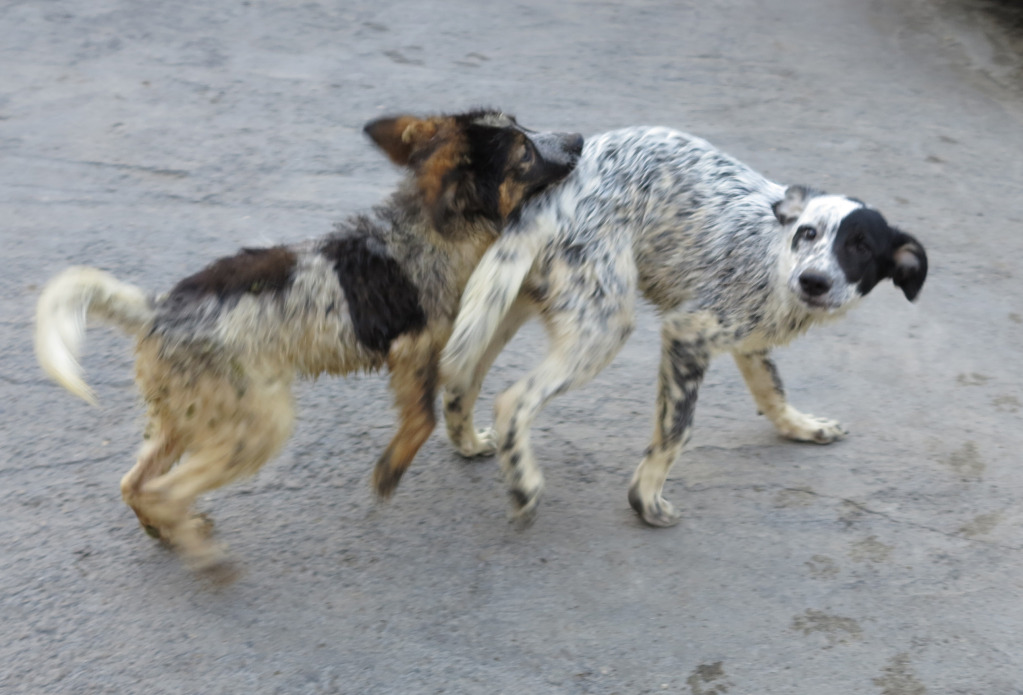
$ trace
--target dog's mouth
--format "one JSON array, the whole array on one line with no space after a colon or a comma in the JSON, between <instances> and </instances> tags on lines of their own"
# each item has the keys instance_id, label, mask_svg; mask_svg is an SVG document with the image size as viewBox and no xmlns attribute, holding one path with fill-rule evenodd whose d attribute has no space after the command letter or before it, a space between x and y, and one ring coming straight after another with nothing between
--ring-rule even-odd
<instances>
[{"instance_id":1,"label":"dog's mouth","mask_svg":"<svg viewBox=\"0 0 1023 695\"><path fill-rule=\"evenodd\" d=\"M802 296L800 299L806 306L812 309L826 312L835 308L830 303L819 298Z\"/></svg>"},{"instance_id":2,"label":"dog's mouth","mask_svg":"<svg viewBox=\"0 0 1023 695\"><path fill-rule=\"evenodd\" d=\"M808 308L814 311L827 313L839 310L842 306L842 302L835 299L828 294L818 295L812 295L799 290L792 290L800 302Z\"/></svg>"},{"instance_id":3,"label":"dog's mouth","mask_svg":"<svg viewBox=\"0 0 1023 695\"><path fill-rule=\"evenodd\" d=\"M803 293L796 293L801 303L812 312L817 314L838 315L842 314L850 308L851 302L832 297L810 296Z\"/></svg>"}]
</instances>

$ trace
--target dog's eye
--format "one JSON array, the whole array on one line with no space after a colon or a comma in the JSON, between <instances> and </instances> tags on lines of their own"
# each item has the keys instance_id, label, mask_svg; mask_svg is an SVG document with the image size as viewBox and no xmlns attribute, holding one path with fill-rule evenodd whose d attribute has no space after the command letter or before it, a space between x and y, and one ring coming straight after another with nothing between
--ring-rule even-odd
<instances>
[{"instance_id":1,"label":"dog's eye","mask_svg":"<svg viewBox=\"0 0 1023 695\"><path fill-rule=\"evenodd\" d=\"M534 159L534 153L533 148L527 145L523 147L523 151L519 161L521 165L528 165L532 163Z\"/></svg>"},{"instance_id":2,"label":"dog's eye","mask_svg":"<svg viewBox=\"0 0 1023 695\"><path fill-rule=\"evenodd\" d=\"M817 230L810 226L803 226L799 228L798 227L796 235L799 240L813 241L817 236Z\"/></svg>"},{"instance_id":3,"label":"dog's eye","mask_svg":"<svg viewBox=\"0 0 1023 695\"><path fill-rule=\"evenodd\" d=\"M870 248L866 241L865 237L861 235L856 235L851 241L851 245L857 252L866 254L870 252Z\"/></svg>"}]
</instances>

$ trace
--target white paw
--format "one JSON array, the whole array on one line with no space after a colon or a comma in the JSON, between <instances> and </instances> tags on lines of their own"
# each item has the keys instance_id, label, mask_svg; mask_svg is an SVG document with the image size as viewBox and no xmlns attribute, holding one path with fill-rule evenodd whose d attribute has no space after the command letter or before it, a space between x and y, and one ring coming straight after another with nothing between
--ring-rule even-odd
<instances>
[{"instance_id":1,"label":"white paw","mask_svg":"<svg viewBox=\"0 0 1023 695\"><path fill-rule=\"evenodd\" d=\"M838 421L799 412L790 406L786 411L775 423L778 430L782 435L792 440L825 444L833 442L844 437L848 432Z\"/></svg>"},{"instance_id":2,"label":"white paw","mask_svg":"<svg viewBox=\"0 0 1023 695\"><path fill-rule=\"evenodd\" d=\"M496 435L493 428L481 428L471 433L471 436L463 436L457 447L458 453L467 458L481 456L492 456L496 451Z\"/></svg>"},{"instance_id":3,"label":"white paw","mask_svg":"<svg viewBox=\"0 0 1023 695\"><path fill-rule=\"evenodd\" d=\"M638 484L634 483L629 487L628 500L630 505L646 524L655 527L668 527L676 525L681 520L681 515L672 504L663 498L659 492L653 496L652 501L648 502L642 498Z\"/></svg>"}]
</instances>

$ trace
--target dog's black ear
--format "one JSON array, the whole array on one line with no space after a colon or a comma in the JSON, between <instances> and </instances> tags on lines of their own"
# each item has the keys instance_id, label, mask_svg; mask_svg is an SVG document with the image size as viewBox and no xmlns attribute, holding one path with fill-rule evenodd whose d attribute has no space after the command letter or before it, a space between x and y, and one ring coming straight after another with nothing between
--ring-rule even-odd
<instances>
[{"instance_id":1,"label":"dog's black ear","mask_svg":"<svg viewBox=\"0 0 1023 695\"><path fill-rule=\"evenodd\" d=\"M915 238L892 227L894 233L891 250L892 270L892 279L894 284L902 289L907 299L913 302L919 293L926 278L928 267L927 257L924 248Z\"/></svg>"},{"instance_id":2,"label":"dog's black ear","mask_svg":"<svg viewBox=\"0 0 1023 695\"><path fill-rule=\"evenodd\" d=\"M775 215L781 224L786 225L796 220L803 211L808 200L823 193L807 186L794 185L787 188L783 199L773 204L772 208Z\"/></svg>"},{"instance_id":3,"label":"dog's black ear","mask_svg":"<svg viewBox=\"0 0 1023 695\"><path fill-rule=\"evenodd\" d=\"M387 117L374 120L366 124L363 130L388 156L398 166L408 166L413 154L417 148L434 136L438 130L436 124L429 120L423 120L411 115Z\"/></svg>"}]
</instances>

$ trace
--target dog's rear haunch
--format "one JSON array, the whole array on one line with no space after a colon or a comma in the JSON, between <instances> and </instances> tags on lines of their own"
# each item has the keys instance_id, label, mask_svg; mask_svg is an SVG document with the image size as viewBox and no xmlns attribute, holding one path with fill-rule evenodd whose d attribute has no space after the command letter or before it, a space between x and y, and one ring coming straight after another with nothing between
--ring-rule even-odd
<instances>
[{"instance_id":1,"label":"dog's rear haunch","mask_svg":"<svg viewBox=\"0 0 1023 695\"><path fill-rule=\"evenodd\" d=\"M462 289L480 257L522 203L570 173L582 148L581 135L529 132L500 111L480 110L453 116L384 118L367 124L365 132L407 175L391 198L368 214L348 218L326 237L294 245L242 250L179 282L168 294L155 296L93 268L70 267L46 285L38 304L35 342L39 363L60 385L91 402L94 396L80 375L77 358L88 318L116 325L136 337L136 380L147 406L148 421L138 463L121 479L122 496L148 532L169 542L195 567L214 567L223 556L192 507L198 495L255 472L282 447L293 427L293 378L388 368L399 412L400 427L375 467L374 484L380 495L388 496L433 428L438 355L449 336Z\"/></svg>"}]
</instances>

